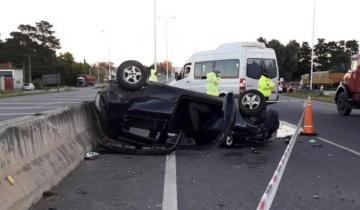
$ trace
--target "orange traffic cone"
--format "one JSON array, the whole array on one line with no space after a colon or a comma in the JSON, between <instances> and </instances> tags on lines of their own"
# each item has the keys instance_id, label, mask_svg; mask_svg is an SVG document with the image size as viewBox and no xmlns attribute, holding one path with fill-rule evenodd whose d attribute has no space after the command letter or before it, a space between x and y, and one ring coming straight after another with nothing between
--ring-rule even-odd
<instances>
[{"instance_id":1,"label":"orange traffic cone","mask_svg":"<svg viewBox=\"0 0 360 210\"><path fill-rule=\"evenodd\" d=\"M312 104L310 96L309 95L307 102L306 108L305 108L304 125L303 132L301 132L301 135L312 136L316 136L317 134L315 132L313 125L313 117Z\"/></svg>"}]
</instances>

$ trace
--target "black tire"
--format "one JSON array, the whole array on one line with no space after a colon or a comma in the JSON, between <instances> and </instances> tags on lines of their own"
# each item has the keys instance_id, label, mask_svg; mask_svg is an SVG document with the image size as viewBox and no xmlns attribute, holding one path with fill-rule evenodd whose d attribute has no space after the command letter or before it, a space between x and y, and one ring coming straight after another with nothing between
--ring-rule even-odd
<instances>
[{"instance_id":1,"label":"black tire","mask_svg":"<svg viewBox=\"0 0 360 210\"><path fill-rule=\"evenodd\" d=\"M235 143L234 140L233 136L231 135L227 137L222 146L227 147L233 147Z\"/></svg>"},{"instance_id":2,"label":"black tire","mask_svg":"<svg viewBox=\"0 0 360 210\"><path fill-rule=\"evenodd\" d=\"M254 116L261 114L266 108L266 100L262 93L257 90L249 90L242 93L240 95L238 101L239 108L240 112L248 116Z\"/></svg>"},{"instance_id":3,"label":"black tire","mask_svg":"<svg viewBox=\"0 0 360 210\"><path fill-rule=\"evenodd\" d=\"M140 89L142 87L146 84L147 76L147 72L145 67L139 62L133 60L129 60L124 62L118 67L116 75L119 85L125 89L134 90Z\"/></svg>"},{"instance_id":4,"label":"black tire","mask_svg":"<svg viewBox=\"0 0 360 210\"><path fill-rule=\"evenodd\" d=\"M337 105L338 114L344 116L348 116L351 112L352 110L351 105L348 100L348 96L345 92L341 92L338 96L336 103Z\"/></svg>"},{"instance_id":5,"label":"black tire","mask_svg":"<svg viewBox=\"0 0 360 210\"><path fill-rule=\"evenodd\" d=\"M265 128L267 128L270 135L279 128L280 124L278 111L272 110L270 109L265 111L265 119L262 123L262 126Z\"/></svg>"}]
</instances>

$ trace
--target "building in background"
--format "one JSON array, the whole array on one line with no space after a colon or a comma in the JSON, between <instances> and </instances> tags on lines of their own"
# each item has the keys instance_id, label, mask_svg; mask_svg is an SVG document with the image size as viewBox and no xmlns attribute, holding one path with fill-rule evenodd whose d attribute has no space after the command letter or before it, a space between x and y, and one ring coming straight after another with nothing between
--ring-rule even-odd
<instances>
[{"instance_id":1,"label":"building in background","mask_svg":"<svg viewBox=\"0 0 360 210\"><path fill-rule=\"evenodd\" d=\"M18 89L22 89L22 88L24 84L24 73L22 69L16 69L10 64L12 63L6 63L4 64L0 64L0 77L2 77L1 81L4 81L4 90L11 90ZM1 89L1 85L0 87Z\"/></svg>"}]
</instances>

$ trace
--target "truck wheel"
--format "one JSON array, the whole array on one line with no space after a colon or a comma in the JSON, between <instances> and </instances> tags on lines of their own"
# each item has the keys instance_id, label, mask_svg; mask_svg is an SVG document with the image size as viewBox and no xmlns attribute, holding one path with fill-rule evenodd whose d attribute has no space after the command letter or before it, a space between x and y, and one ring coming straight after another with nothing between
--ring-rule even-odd
<instances>
[{"instance_id":1,"label":"truck wheel","mask_svg":"<svg viewBox=\"0 0 360 210\"><path fill-rule=\"evenodd\" d=\"M147 73L145 67L139 62L133 60L129 60L124 62L118 67L116 75L119 85L124 88L132 90L136 90L139 89L146 84L147 77Z\"/></svg>"},{"instance_id":2,"label":"truck wheel","mask_svg":"<svg viewBox=\"0 0 360 210\"><path fill-rule=\"evenodd\" d=\"M338 113L343 116L348 116L351 112L352 111L351 104L349 103L347 94L345 92L341 92L338 97L337 101L336 101Z\"/></svg>"},{"instance_id":3,"label":"truck wheel","mask_svg":"<svg viewBox=\"0 0 360 210\"><path fill-rule=\"evenodd\" d=\"M257 90L256 90L252 89L254 90L250 90L243 92L245 93L240 94L239 101L238 99L239 108L240 112L245 114L246 115L252 116L260 114L266 109L266 100L262 93Z\"/></svg>"}]
</instances>

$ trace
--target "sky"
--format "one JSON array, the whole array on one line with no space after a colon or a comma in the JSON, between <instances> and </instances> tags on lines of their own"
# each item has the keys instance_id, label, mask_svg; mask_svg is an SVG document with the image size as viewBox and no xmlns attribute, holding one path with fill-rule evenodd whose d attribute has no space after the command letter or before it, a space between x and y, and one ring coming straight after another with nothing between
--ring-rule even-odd
<instances>
[{"instance_id":1,"label":"sky","mask_svg":"<svg viewBox=\"0 0 360 210\"><path fill-rule=\"evenodd\" d=\"M168 49L168 58L177 66L182 66L193 52L213 49L224 43L246 41L254 41L261 36L268 40L277 39L284 44L294 39L300 42L307 41L312 44L313 22L313 0L156 0L157 44L157 60L162 61L166 59L166 49ZM85 58L88 63L94 63L100 61L111 61L118 65L122 62L129 59L135 59L146 65L153 63L155 54L154 45L154 0L1 0L0 5L0 39L4 40L9 37L9 33L17 30L18 24L34 24L44 19L54 25L55 36L59 38L62 48L56 53L71 52L74 56L76 61L81 61ZM315 24L315 39L322 38L329 40L345 40L356 39L360 41L360 28L358 24L358 18L360 6L360 0L315 0L316 7ZM166 48L166 17L168 21L168 48Z\"/></svg>"}]
</instances>

